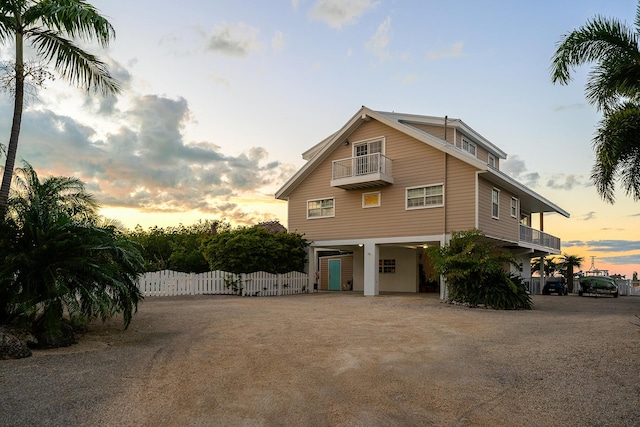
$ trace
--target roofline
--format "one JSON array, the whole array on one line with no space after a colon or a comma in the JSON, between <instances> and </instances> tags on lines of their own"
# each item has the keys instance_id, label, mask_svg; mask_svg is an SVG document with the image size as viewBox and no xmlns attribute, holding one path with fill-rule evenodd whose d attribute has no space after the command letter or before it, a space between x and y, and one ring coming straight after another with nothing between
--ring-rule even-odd
<instances>
[{"instance_id":1,"label":"roofline","mask_svg":"<svg viewBox=\"0 0 640 427\"><path fill-rule=\"evenodd\" d=\"M359 125L359 121L372 118L397 130L429 145L458 159L478 169L478 173L491 175L491 180L506 184L521 193L537 200L548 209L548 212L556 212L568 218L570 214L566 211L504 173L469 155L461 149L419 129L403 124L399 120L404 119L409 120L419 118L423 118L422 123L426 123L425 119L441 120L444 124L444 118L406 114L390 113L372 110L363 105L352 117L349 121L336 132L305 152L312 155L308 162L299 169L275 194L276 199L285 200L299 181L311 173L315 164L327 157L335 145L345 139ZM483 137L458 119L446 119L455 122L458 128L486 141ZM496 148L497 152L504 153L500 150Z\"/></svg>"},{"instance_id":2,"label":"roofline","mask_svg":"<svg viewBox=\"0 0 640 427\"><path fill-rule=\"evenodd\" d=\"M492 175L493 181L498 181L513 187L518 191L528 196L536 199L543 204L547 206L549 210L544 212L555 212L560 214L567 218L571 217L569 213L557 205L509 176L503 172L493 168L488 168L486 173Z\"/></svg>"},{"instance_id":3,"label":"roofline","mask_svg":"<svg viewBox=\"0 0 640 427\"><path fill-rule=\"evenodd\" d=\"M460 119L448 117L446 117L446 122L448 127L450 126L456 128L471 137L479 141L487 147L493 153L502 159L506 159L507 153L496 146L491 142ZM398 121L412 122L417 123L440 125L444 126L445 122L445 117L429 116L424 116L412 114L389 112L381 111L377 111L378 113L396 117Z\"/></svg>"}]
</instances>

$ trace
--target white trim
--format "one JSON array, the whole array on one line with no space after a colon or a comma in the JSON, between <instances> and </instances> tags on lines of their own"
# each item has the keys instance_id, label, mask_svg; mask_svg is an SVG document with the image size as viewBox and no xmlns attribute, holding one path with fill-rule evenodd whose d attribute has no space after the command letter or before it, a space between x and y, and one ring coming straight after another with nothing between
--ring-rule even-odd
<instances>
[{"instance_id":1,"label":"white trim","mask_svg":"<svg viewBox=\"0 0 640 427\"><path fill-rule=\"evenodd\" d=\"M460 148L465 152L473 156L473 157L477 157L478 150L477 145L475 142L471 141L471 139L463 135L461 139L461 146ZM466 143L468 148L465 148L465 143ZM471 152L471 147L473 147L473 152Z\"/></svg>"},{"instance_id":2,"label":"white trim","mask_svg":"<svg viewBox=\"0 0 640 427\"><path fill-rule=\"evenodd\" d=\"M405 210L411 210L432 208L443 207L444 205L445 188L444 183L439 183L429 184L405 187ZM442 186L442 203L430 205L418 206L409 207L408 200L408 194L409 190L421 188L437 187L438 186ZM430 197L425 194L424 198Z\"/></svg>"},{"instance_id":3,"label":"white trim","mask_svg":"<svg viewBox=\"0 0 640 427\"><path fill-rule=\"evenodd\" d=\"M350 141L350 142L352 146L352 157L356 157L356 146L360 145L369 144L374 142L381 141L381 154L385 155L386 145L386 137L384 136L378 136L380 137L369 138L364 140L354 141ZM370 154L372 153L367 153Z\"/></svg>"},{"instance_id":4,"label":"white trim","mask_svg":"<svg viewBox=\"0 0 640 427\"><path fill-rule=\"evenodd\" d=\"M510 211L511 217L516 218L517 220L518 216L519 206L519 201L517 197L512 196L511 198ZM513 203L515 200L515 214L514 211L514 207Z\"/></svg>"},{"instance_id":5,"label":"white trim","mask_svg":"<svg viewBox=\"0 0 640 427\"><path fill-rule=\"evenodd\" d=\"M327 197L325 198L309 199L306 203L306 218L310 220L335 217L335 212L336 208L335 197ZM331 200L333 201L333 205L332 209L333 213L330 215L313 216L309 216L309 203L312 202L324 201L326 200ZM322 210L322 206L320 209Z\"/></svg>"},{"instance_id":6,"label":"white trim","mask_svg":"<svg viewBox=\"0 0 640 427\"><path fill-rule=\"evenodd\" d=\"M362 193L362 208L371 208L380 207L381 205L381 193L382 192L378 191L376 192L372 192ZM375 194L379 195L378 196L378 203L374 205L366 205L365 200L367 195L373 195Z\"/></svg>"},{"instance_id":7,"label":"white trim","mask_svg":"<svg viewBox=\"0 0 640 427\"><path fill-rule=\"evenodd\" d=\"M499 219L500 209L500 189L493 187L491 193L491 215L492 219ZM494 203L493 199L494 191L498 193L497 200L497 215L494 215Z\"/></svg>"}]
</instances>

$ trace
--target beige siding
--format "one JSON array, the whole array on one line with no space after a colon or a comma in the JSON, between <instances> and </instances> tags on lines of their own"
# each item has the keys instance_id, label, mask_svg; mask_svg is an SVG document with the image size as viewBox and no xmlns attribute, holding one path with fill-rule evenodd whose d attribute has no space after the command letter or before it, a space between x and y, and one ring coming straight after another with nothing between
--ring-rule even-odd
<instances>
[{"instance_id":1,"label":"beige siding","mask_svg":"<svg viewBox=\"0 0 640 427\"><path fill-rule=\"evenodd\" d=\"M446 207L447 222L446 227L448 232L465 230L475 227L475 196L476 188L475 184L476 176L476 169L472 166L461 161L451 156L447 156L447 168L446 197L445 203Z\"/></svg>"},{"instance_id":2,"label":"beige siding","mask_svg":"<svg viewBox=\"0 0 640 427\"><path fill-rule=\"evenodd\" d=\"M348 146L341 145L300 184L292 192L289 197L289 230L304 233L309 240L321 240L405 236L421 234L442 234L444 227L444 207L412 210L405 210L405 187L444 183L445 157L444 153L372 119L358 128L348 139L353 143ZM352 157L352 146L356 141L385 136L385 154L393 160L393 175L395 183L387 186L363 190L344 190L330 186L332 161ZM335 198L335 217L331 218L307 219L307 200ZM362 194L370 191L381 191L381 207L362 209Z\"/></svg>"},{"instance_id":3,"label":"beige siding","mask_svg":"<svg viewBox=\"0 0 640 427\"><path fill-rule=\"evenodd\" d=\"M495 186L491 183L481 178L479 180L479 190L478 194L479 200L479 211L478 215L479 227L486 235L512 241L519 241L519 222L518 218L513 218L510 214L510 205L512 194L505 190ZM499 208L499 219L492 218L492 188L500 189Z\"/></svg>"},{"instance_id":4,"label":"beige siding","mask_svg":"<svg viewBox=\"0 0 640 427\"><path fill-rule=\"evenodd\" d=\"M348 281L353 281L353 255L342 255L340 256L320 257L320 273L319 290L328 290L328 279L329 275L328 262L330 260L341 260L341 275L340 281L341 289L346 289Z\"/></svg>"},{"instance_id":5,"label":"beige siding","mask_svg":"<svg viewBox=\"0 0 640 427\"><path fill-rule=\"evenodd\" d=\"M379 290L382 292L418 292L418 254L416 250L412 249L396 247L380 247L380 260L393 259L396 263L396 270L392 273L379 273Z\"/></svg>"},{"instance_id":6,"label":"beige siding","mask_svg":"<svg viewBox=\"0 0 640 427\"><path fill-rule=\"evenodd\" d=\"M439 126L422 124L410 123L405 123L408 125L434 136L444 141L445 137L445 132L443 126ZM454 129L448 127L447 132L447 136L446 140L453 145L454 139Z\"/></svg>"}]
</instances>

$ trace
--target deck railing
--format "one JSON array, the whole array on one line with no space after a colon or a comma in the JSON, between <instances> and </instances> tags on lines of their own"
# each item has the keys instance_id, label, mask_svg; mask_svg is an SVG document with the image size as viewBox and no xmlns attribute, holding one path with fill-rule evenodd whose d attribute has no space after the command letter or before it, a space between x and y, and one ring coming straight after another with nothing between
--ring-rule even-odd
<instances>
[{"instance_id":1,"label":"deck railing","mask_svg":"<svg viewBox=\"0 0 640 427\"><path fill-rule=\"evenodd\" d=\"M543 247L558 250L560 250L560 238L554 236L536 229L520 224L520 241L523 242L529 243Z\"/></svg>"},{"instance_id":2,"label":"deck railing","mask_svg":"<svg viewBox=\"0 0 640 427\"><path fill-rule=\"evenodd\" d=\"M365 155L333 161L332 174L332 179L337 179L376 174L392 175L392 160L380 153Z\"/></svg>"}]
</instances>

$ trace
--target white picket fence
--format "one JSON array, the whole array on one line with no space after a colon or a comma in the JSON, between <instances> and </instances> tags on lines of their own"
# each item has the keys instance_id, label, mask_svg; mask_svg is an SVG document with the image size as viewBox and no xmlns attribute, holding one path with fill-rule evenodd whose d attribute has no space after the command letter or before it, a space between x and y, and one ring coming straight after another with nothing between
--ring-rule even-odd
<instances>
[{"instance_id":1,"label":"white picket fence","mask_svg":"<svg viewBox=\"0 0 640 427\"><path fill-rule=\"evenodd\" d=\"M184 273L167 270L146 273L140 277L138 285L144 296L160 296L201 295L205 294L216 295L231 295L236 294L244 296L271 296L309 293L309 279L307 274L298 272L291 272L283 274L273 274L265 272L258 272L246 274L237 274L221 271L212 271L198 274L194 273ZM236 290L231 285L232 281L236 285Z\"/></svg>"}]
</instances>

